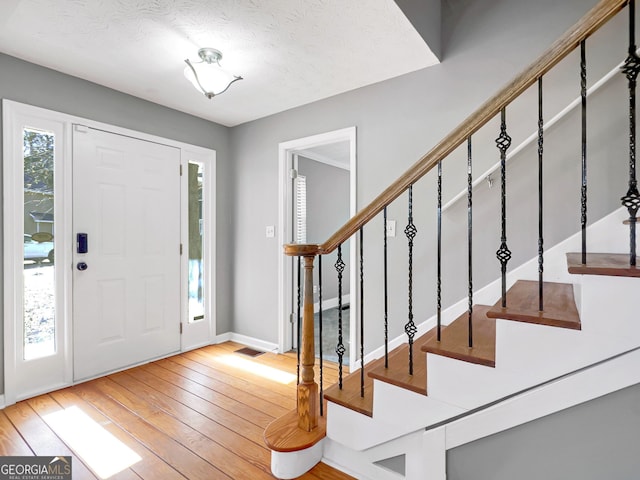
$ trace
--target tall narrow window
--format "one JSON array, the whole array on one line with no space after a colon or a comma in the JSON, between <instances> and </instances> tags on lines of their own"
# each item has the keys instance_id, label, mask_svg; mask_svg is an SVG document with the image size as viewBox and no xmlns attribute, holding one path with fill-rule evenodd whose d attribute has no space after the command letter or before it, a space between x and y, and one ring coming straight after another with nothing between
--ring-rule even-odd
<instances>
[{"instance_id":1,"label":"tall narrow window","mask_svg":"<svg viewBox=\"0 0 640 480\"><path fill-rule=\"evenodd\" d=\"M203 189L204 167L201 163L189 162L188 173L188 216L189 220L188 231L189 235L188 290L189 300L188 315L189 323L204 320L204 288L204 240L203 199Z\"/></svg>"},{"instance_id":2,"label":"tall narrow window","mask_svg":"<svg viewBox=\"0 0 640 480\"><path fill-rule=\"evenodd\" d=\"M24 200L23 263L24 286L23 295L23 341L24 361L56 354L55 335L55 265L54 242L54 133L32 129L23 129Z\"/></svg>"}]
</instances>

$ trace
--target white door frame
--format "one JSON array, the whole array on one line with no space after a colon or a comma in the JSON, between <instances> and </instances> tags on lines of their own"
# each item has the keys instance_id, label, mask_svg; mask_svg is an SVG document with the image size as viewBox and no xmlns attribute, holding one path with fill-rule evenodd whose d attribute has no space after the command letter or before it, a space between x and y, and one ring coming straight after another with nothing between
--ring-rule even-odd
<instances>
[{"instance_id":1,"label":"white door frame","mask_svg":"<svg viewBox=\"0 0 640 480\"><path fill-rule=\"evenodd\" d=\"M190 161L197 162L203 165L203 183L205 187L203 193L203 209L204 243L203 247L204 281L204 320L190 324L188 320L188 280L181 282L181 319L182 323L181 352L201 347L212 343L216 336L215 307L216 303L216 285L215 264L216 240L215 234L216 204L215 194L216 176L216 151L194 146L188 146L181 149L182 182L181 199L182 208L181 227L181 242L183 246L182 279L188 279L189 240L188 231L188 166Z\"/></svg>"},{"instance_id":2,"label":"white door frame","mask_svg":"<svg viewBox=\"0 0 640 480\"><path fill-rule=\"evenodd\" d=\"M290 172L293 167L293 157L298 151L343 141L349 141L350 145L350 216L354 216L357 208L356 181L357 156L356 151L356 126L279 143L279 244L283 245L291 242L293 231L293 192ZM291 269L291 260L280 250L279 272L278 331L279 337L278 347L280 354L292 349L290 334L290 324L288 304L291 300L291 293L293 289L293 277ZM356 345L356 321L360 307L357 296L352 295L350 321L350 334L349 341L351 346ZM350 244L350 292L356 292L356 238ZM356 348L350 348L350 365L355 365L356 359Z\"/></svg>"},{"instance_id":3,"label":"white door frame","mask_svg":"<svg viewBox=\"0 0 640 480\"><path fill-rule=\"evenodd\" d=\"M69 384L72 380L71 334L72 328L70 323L72 306L71 296L72 270L63 266L72 264L70 240L72 233L70 209L63 208L71 201L71 147L72 125L59 116L50 115L48 111L27 106L3 99L3 110L3 254L4 306L3 310L4 356L4 405L12 404L26 396L32 396L43 392L20 384L22 379L17 375L18 356L23 352L19 344L23 337L16 327L18 318L23 319L23 288L23 272L24 268L22 247L18 242L24 227L23 179L23 168L15 159L22 159L23 146L22 142L23 128L29 127L52 131L55 135L54 154L54 192L58 201L54 201L56 265L55 270L55 304L56 326L55 336L56 348L54 374L47 370L53 365L45 364L42 370L51 381L45 390L53 390ZM24 362L21 373L36 367L48 358ZM21 396L17 396L18 389L25 391Z\"/></svg>"},{"instance_id":4,"label":"white door frame","mask_svg":"<svg viewBox=\"0 0 640 480\"><path fill-rule=\"evenodd\" d=\"M56 273L63 285L64 297L56 300L56 314L62 316L61 323L64 327L62 347L65 355L64 381L29 393L32 396L73 384L72 357L73 352L72 337L72 250L74 245L71 221L72 201L72 124L82 124L89 127L182 149L181 162L184 168L190 158L206 159L211 168L209 203L210 232L208 237L213 241L216 236L215 213L215 150L205 148L137 131L9 100L2 99L3 116L3 256L4 304L3 308L4 350L4 398L0 397L0 407L12 404L19 400L16 389L16 356L15 333L16 315L22 308L21 278L23 266L21 249L16 240L23 228L23 207L15 205L15 200L20 193L17 186L22 184L23 180L15 168L15 151L22 151L22 144L18 145L13 137L20 122L25 118L59 124L64 132L63 138L56 140L61 141L62 171L57 171L56 194L62 197L61 207L56 207ZM209 277L210 295L208 305L210 328L206 343L213 343L215 336L216 315L215 300L215 247L213 243L210 247ZM186 310L183 304L180 321L184 323L186 319ZM187 270L187 255L183 252L183 272ZM186 304L186 286L181 286L182 297ZM183 243L188 235L181 226ZM181 206L183 217L186 212L186 203ZM186 285L186 276L180 281Z\"/></svg>"}]
</instances>

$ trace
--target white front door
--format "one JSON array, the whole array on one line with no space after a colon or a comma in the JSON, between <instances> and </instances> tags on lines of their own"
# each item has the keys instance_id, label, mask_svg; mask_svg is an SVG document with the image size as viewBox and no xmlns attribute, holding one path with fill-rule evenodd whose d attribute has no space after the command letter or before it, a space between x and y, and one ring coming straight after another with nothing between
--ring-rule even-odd
<instances>
[{"instance_id":1,"label":"white front door","mask_svg":"<svg viewBox=\"0 0 640 480\"><path fill-rule=\"evenodd\" d=\"M73 236L86 235L86 253L82 253L83 241L76 241L73 257L73 320L74 380L78 381L178 351L180 347L180 304L181 282L180 231L180 149L82 126L75 125L73 135Z\"/></svg>"}]
</instances>

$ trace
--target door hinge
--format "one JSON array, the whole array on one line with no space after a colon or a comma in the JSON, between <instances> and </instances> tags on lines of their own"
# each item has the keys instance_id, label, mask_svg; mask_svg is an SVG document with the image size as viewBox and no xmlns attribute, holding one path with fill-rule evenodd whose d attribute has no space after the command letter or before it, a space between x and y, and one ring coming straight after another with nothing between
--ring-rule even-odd
<instances>
[{"instance_id":1,"label":"door hinge","mask_svg":"<svg viewBox=\"0 0 640 480\"><path fill-rule=\"evenodd\" d=\"M290 178L295 179L296 179L298 175L298 171L295 169L291 169L290 172Z\"/></svg>"},{"instance_id":2,"label":"door hinge","mask_svg":"<svg viewBox=\"0 0 640 480\"><path fill-rule=\"evenodd\" d=\"M290 316L289 322L292 324L294 324L294 313L290 313L289 318Z\"/></svg>"},{"instance_id":3,"label":"door hinge","mask_svg":"<svg viewBox=\"0 0 640 480\"><path fill-rule=\"evenodd\" d=\"M182 164L180 164L179 169L180 176L184 175L183 174L183 168Z\"/></svg>"},{"instance_id":4,"label":"door hinge","mask_svg":"<svg viewBox=\"0 0 640 480\"><path fill-rule=\"evenodd\" d=\"M180 255L184 254L183 253L183 245L181 242L179 250L180 251Z\"/></svg>"},{"instance_id":5,"label":"door hinge","mask_svg":"<svg viewBox=\"0 0 640 480\"><path fill-rule=\"evenodd\" d=\"M179 329L181 335L183 332L183 324L181 321Z\"/></svg>"}]
</instances>

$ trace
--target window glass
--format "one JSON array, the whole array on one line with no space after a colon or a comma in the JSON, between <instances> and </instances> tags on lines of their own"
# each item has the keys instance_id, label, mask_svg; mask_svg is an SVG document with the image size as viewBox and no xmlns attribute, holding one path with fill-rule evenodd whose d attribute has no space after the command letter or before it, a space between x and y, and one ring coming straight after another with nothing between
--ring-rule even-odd
<instances>
[{"instance_id":1,"label":"window glass","mask_svg":"<svg viewBox=\"0 0 640 480\"><path fill-rule=\"evenodd\" d=\"M24 359L28 360L55 354L56 350L55 339L55 297L54 208L54 133L24 128L23 135L24 198L23 271L24 278L23 305L23 319Z\"/></svg>"},{"instance_id":2,"label":"window glass","mask_svg":"<svg viewBox=\"0 0 640 480\"><path fill-rule=\"evenodd\" d=\"M188 169L188 213L189 223L188 227L189 239L188 250L189 254L188 267L188 293L189 297L188 318L190 323L204 320L204 240L203 207L203 178L204 168L202 164L190 162Z\"/></svg>"}]
</instances>

